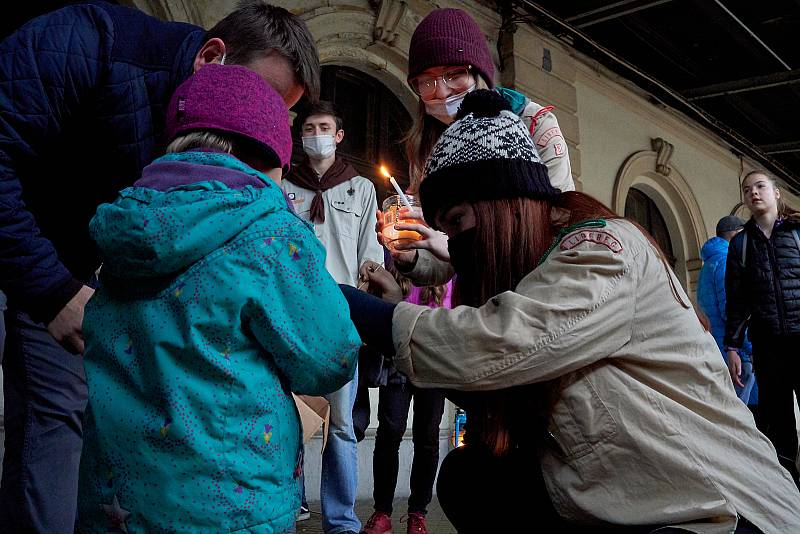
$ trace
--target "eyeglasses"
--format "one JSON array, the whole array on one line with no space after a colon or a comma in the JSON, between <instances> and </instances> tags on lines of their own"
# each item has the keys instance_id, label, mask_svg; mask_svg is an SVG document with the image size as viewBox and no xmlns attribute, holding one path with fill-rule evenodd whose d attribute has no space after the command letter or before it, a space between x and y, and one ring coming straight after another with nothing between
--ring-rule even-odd
<instances>
[{"instance_id":1,"label":"eyeglasses","mask_svg":"<svg viewBox=\"0 0 800 534\"><path fill-rule=\"evenodd\" d=\"M446 87L458 92L466 91L473 81L471 74L471 66L460 67L449 70L438 76L422 75L418 76L411 80L411 86L415 93L424 100L430 99L435 93L438 80L442 81Z\"/></svg>"}]
</instances>

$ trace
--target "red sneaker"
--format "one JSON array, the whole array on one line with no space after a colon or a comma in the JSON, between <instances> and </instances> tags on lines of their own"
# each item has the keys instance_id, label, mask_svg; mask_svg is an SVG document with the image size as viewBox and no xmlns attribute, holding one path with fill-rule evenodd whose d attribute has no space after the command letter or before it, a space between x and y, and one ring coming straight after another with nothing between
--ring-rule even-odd
<instances>
[{"instance_id":1,"label":"red sneaker","mask_svg":"<svg viewBox=\"0 0 800 534\"><path fill-rule=\"evenodd\" d=\"M429 534L427 528L425 516L421 513L410 512L407 516L407 534Z\"/></svg>"},{"instance_id":2,"label":"red sneaker","mask_svg":"<svg viewBox=\"0 0 800 534\"><path fill-rule=\"evenodd\" d=\"M375 511L369 519L360 534L392 534L392 524L390 516L380 511Z\"/></svg>"}]
</instances>

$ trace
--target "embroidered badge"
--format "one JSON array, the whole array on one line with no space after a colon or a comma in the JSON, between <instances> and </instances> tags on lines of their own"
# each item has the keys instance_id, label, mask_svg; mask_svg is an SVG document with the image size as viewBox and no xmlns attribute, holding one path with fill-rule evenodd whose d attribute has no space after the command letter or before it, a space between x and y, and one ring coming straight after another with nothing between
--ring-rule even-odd
<instances>
[{"instance_id":1,"label":"embroidered badge","mask_svg":"<svg viewBox=\"0 0 800 534\"><path fill-rule=\"evenodd\" d=\"M550 141L557 137L563 138L560 128L556 126L554 126L543 132L541 136L535 141L537 145L543 147L547 145Z\"/></svg>"},{"instance_id":2,"label":"embroidered badge","mask_svg":"<svg viewBox=\"0 0 800 534\"><path fill-rule=\"evenodd\" d=\"M600 230L595 230L581 229L573 232L567 235L561 242L560 247L563 250L569 250L575 247L581 243L589 241L595 243L605 246L614 253L618 253L622 251L623 247L618 239L606 231Z\"/></svg>"}]
</instances>

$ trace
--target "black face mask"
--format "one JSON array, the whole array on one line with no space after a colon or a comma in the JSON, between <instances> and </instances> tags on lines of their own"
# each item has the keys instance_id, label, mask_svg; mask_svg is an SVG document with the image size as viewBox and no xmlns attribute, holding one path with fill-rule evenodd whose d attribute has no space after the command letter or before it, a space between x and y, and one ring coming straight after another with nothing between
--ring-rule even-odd
<instances>
[{"instance_id":1,"label":"black face mask","mask_svg":"<svg viewBox=\"0 0 800 534\"><path fill-rule=\"evenodd\" d=\"M448 250L450 257L450 262L459 278L460 285L477 283L476 277L477 271L477 260L475 256L475 243L477 236L477 226L463 231L448 239Z\"/></svg>"}]
</instances>

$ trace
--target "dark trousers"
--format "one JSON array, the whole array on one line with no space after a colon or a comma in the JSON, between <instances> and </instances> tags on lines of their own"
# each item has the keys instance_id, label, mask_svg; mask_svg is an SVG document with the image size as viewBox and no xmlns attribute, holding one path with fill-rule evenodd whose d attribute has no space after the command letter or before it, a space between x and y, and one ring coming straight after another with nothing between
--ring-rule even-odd
<instances>
[{"instance_id":1,"label":"dark trousers","mask_svg":"<svg viewBox=\"0 0 800 534\"><path fill-rule=\"evenodd\" d=\"M72 533L74 529L77 499L78 474L82 442L82 420L87 402L87 392L82 357L66 352L50 335L43 324L33 322L25 313L6 310L6 340L3 360L5 421L5 452L0 490L0 524L5 532L25 532Z\"/></svg>"},{"instance_id":2,"label":"dark trousers","mask_svg":"<svg viewBox=\"0 0 800 534\"><path fill-rule=\"evenodd\" d=\"M775 336L764 339L753 340L753 362L759 385L759 417L757 421L759 428L772 442L777 452L780 463L790 472L797 484L798 472L796 465L798 442L795 419L793 393L800 395L800 361L797 357L798 345L800 345L800 336Z\"/></svg>"},{"instance_id":3,"label":"dark trousers","mask_svg":"<svg viewBox=\"0 0 800 534\"><path fill-rule=\"evenodd\" d=\"M559 516L552 505L544 483L536 454L531 451L516 449L503 458L496 458L478 446L465 445L450 452L442 462L437 483L437 496L444 513L460 534L483 534L489 532L508 532L545 533L560 532L574 534L648 534L652 532L687 532L679 528L664 528L657 525L649 526L623 527L618 525L598 526L582 526L570 523ZM759 534L759 530L744 519L740 519L735 534Z\"/></svg>"},{"instance_id":4,"label":"dark trousers","mask_svg":"<svg viewBox=\"0 0 800 534\"><path fill-rule=\"evenodd\" d=\"M480 446L466 445L453 450L445 457L440 468L437 485L437 497L446 516L460 534L495 532L518 532L521 524L526 524L526 532L545 532L564 524L554 509L545 488L538 459L534 453L514 450L507 456L500 458L494 457ZM520 524L520 517L530 518Z\"/></svg>"},{"instance_id":5,"label":"dark trousers","mask_svg":"<svg viewBox=\"0 0 800 534\"><path fill-rule=\"evenodd\" d=\"M403 384L390 384L379 388L378 422L373 459L374 488L373 493L375 510L391 515L399 467L399 447L406 429L410 403L413 395L414 401L414 413L412 427L412 436L414 451L410 479L410 494L408 502L408 512L427 513L427 505L430 503L439 460L439 428L444 408L444 396L437 390L416 388L409 383Z\"/></svg>"}]
</instances>

